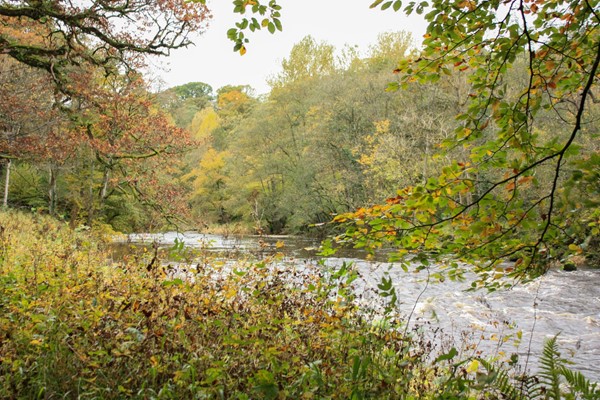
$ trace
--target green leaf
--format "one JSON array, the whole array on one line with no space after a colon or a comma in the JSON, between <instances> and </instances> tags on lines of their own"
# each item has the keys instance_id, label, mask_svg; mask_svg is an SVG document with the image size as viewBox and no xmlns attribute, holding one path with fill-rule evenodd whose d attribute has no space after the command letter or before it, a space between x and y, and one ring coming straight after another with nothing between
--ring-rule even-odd
<instances>
[{"instance_id":1,"label":"green leaf","mask_svg":"<svg viewBox=\"0 0 600 400\"><path fill-rule=\"evenodd\" d=\"M162 282L162 286L166 287L173 286L179 286L183 284L183 280L178 278L177 278L173 280L167 280Z\"/></svg>"},{"instance_id":2,"label":"green leaf","mask_svg":"<svg viewBox=\"0 0 600 400\"><path fill-rule=\"evenodd\" d=\"M227 31L227 37L231 39L237 37L237 30L236 28L232 28Z\"/></svg>"},{"instance_id":3,"label":"green leaf","mask_svg":"<svg viewBox=\"0 0 600 400\"><path fill-rule=\"evenodd\" d=\"M399 90L400 86L401 85L397 82L392 82L388 84L385 90L387 92L394 92Z\"/></svg>"},{"instance_id":4,"label":"green leaf","mask_svg":"<svg viewBox=\"0 0 600 400\"><path fill-rule=\"evenodd\" d=\"M454 347L452 347L452 348L448 353L440 355L439 358L438 356L434 362L434 363L438 363L438 362L450 360L454 358L454 357L458 355L458 352L456 348Z\"/></svg>"},{"instance_id":5,"label":"green leaf","mask_svg":"<svg viewBox=\"0 0 600 400\"><path fill-rule=\"evenodd\" d=\"M390 278L387 279L384 277L381 278L381 283L376 286L382 291L389 291L392 287L392 279Z\"/></svg>"},{"instance_id":6,"label":"green leaf","mask_svg":"<svg viewBox=\"0 0 600 400\"><path fill-rule=\"evenodd\" d=\"M390 6L394 3L391 1L387 1L389 2L384 3L381 8L381 10L385 10L389 8L390 8Z\"/></svg>"}]
</instances>

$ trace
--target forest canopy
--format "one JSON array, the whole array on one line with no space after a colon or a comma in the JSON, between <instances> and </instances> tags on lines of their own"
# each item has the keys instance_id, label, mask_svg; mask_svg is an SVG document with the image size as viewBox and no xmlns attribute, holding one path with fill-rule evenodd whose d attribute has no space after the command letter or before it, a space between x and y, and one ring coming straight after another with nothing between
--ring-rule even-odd
<instances>
[{"instance_id":1,"label":"forest canopy","mask_svg":"<svg viewBox=\"0 0 600 400\"><path fill-rule=\"evenodd\" d=\"M347 224L348 230L337 240L372 249L390 245L399 248L398 256L408 253L441 252L478 264L486 285L496 288L497 265L507 258L516 260L515 268L507 275L517 278L541 272L548 264L548 260L581 253L597 242L600 212L597 207L600 201L597 140L597 108L600 53L600 17L598 2L593 0L552 2L528 0L474 2L461 0L411 2L376 0L370 8L423 15L428 24L421 49L407 57L399 58L394 71L398 77L387 86L388 91L407 90L415 85L439 84L449 77L465 76L467 96L457 115L458 125L444 142L440 156L452 154L453 162L419 182L401 188L384 203L337 216L335 221ZM263 12L267 5L253 2L235 2L235 11L243 15L248 10L265 16L263 23L247 25L245 16L229 36L243 55L248 40L243 32L259 30L280 16ZM268 9L280 9L275 1L269 1Z\"/></svg>"}]
</instances>

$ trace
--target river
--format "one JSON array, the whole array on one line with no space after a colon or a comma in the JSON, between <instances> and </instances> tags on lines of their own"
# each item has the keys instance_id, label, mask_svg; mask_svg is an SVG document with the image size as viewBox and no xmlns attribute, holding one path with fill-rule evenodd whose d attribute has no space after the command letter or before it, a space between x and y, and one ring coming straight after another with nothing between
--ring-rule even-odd
<instances>
[{"instance_id":1,"label":"river","mask_svg":"<svg viewBox=\"0 0 600 400\"><path fill-rule=\"evenodd\" d=\"M464 348L470 343L470 352L481 350L486 354L495 353L506 356L517 353L523 366L529 357L528 367L534 369L545 340L558 334L559 349L564 357L573 362L572 367L594 381L600 381L600 269L581 269L571 272L553 270L537 280L506 290L489 293L484 291L466 292L470 282L458 282L447 280L442 283L427 283L427 271L405 273L402 269L384 261L367 261L364 252L348 251L335 257L326 258L325 265L335 267L351 261L356 267L360 277L353 283L363 305L370 306L380 302L376 287L384 273L391 277L400 301L399 307L403 315L411 315L412 323L425 323L442 328L444 340L452 340L457 348ZM298 237L228 237L187 232L189 233L141 234L129 235L127 242L137 244L156 242L163 246L172 246L177 240L190 247L232 255L251 254L260 257L277 251L285 254L279 263L293 267L314 261L318 242Z\"/></svg>"}]
</instances>

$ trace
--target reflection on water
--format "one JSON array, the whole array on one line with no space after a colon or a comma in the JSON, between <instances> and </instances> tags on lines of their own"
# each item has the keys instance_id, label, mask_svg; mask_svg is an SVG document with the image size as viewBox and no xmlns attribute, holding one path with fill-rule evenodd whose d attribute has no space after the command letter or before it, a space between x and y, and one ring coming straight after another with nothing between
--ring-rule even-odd
<instances>
[{"instance_id":1,"label":"reflection on water","mask_svg":"<svg viewBox=\"0 0 600 400\"><path fill-rule=\"evenodd\" d=\"M356 289L361 292L363 305L370 307L381 302L376 289L384 273L392 277L400 303L401 311L406 315L413 313L413 318L439 325L447 335L451 335L458 341L466 337L487 355L491 352L510 354L517 353L523 361L531 349L530 367L536 365L537 361L533 355L540 354L544 340L560 334L558 340L562 354L574 362L573 367L592 379L600 382L600 277L600 269L576 271L572 272L552 271L536 281L521 285L509 290L494 292L465 292L470 283L448 281L427 285L428 271L406 273L393 265L382 261L366 261L364 253L350 251L333 258L328 258L324 264L334 267L352 260L359 273L359 279L355 281ZM259 257L281 251L287 256L280 262L295 266L314 259L319 242L310 239L294 237L228 237L191 233L167 233L158 235L142 234L130 235L128 243L157 243L163 246L173 246L177 240L188 246L230 255L243 254L253 254Z\"/></svg>"}]
</instances>

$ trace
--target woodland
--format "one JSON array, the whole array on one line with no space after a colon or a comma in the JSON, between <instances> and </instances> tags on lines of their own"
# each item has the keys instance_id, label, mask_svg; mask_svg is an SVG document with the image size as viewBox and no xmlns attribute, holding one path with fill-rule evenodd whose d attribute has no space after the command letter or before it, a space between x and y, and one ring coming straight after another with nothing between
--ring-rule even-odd
<instances>
[{"instance_id":1,"label":"woodland","mask_svg":"<svg viewBox=\"0 0 600 400\"><path fill-rule=\"evenodd\" d=\"M498 290L536 278L551 268L597 267L600 259L600 14L598 1L454 1L408 2L375 0L371 12L399 12L424 15L429 25L422 40L402 31L382 33L365 54L350 45L341 49L307 36L286 56L266 95L257 96L251 86L212 87L201 80L158 91L142 73L149 59L191 44L190 34L206 29L211 12L203 0L98 0L92 1L0 0L0 157L3 194L0 220L0 398L470 398L600 398L600 390L561 358L555 338L546 342L538 374L518 370L516 360L436 346L387 307L381 325L374 325L354 302L352 270L305 269L300 287L291 288L281 271L273 276L274 260L244 261L220 280L200 269L193 280L174 278L162 267L160 250L138 249L115 265L107 261L111 240L119 233L194 230L224 234L301 235L323 238L322 255L330 255L347 246L373 252L387 248L400 269L424 268L433 263L445 266L437 279L460 279L475 271L472 289ZM234 0L231 8L240 18L227 34L240 57L252 49L251 35L285 30L285 5L276 1ZM398 297L384 281L380 287L384 300L393 306Z\"/></svg>"}]
</instances>

